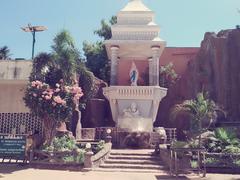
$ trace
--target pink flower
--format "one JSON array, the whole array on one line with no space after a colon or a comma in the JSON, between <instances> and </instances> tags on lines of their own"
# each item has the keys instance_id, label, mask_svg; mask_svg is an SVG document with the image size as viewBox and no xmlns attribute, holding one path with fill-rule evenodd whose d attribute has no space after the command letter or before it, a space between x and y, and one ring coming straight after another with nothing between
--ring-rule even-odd
<instances>
[{"instance_id":1,"label":"pink flower","mask_svg":"<svg viewBox=\"0 0 240 180\"><path fill-rule=\"evenodd\" d=\"M48 93L49 92L45 91L42 93L44 95Z\"/></svg>"},{"instance_id":2,"label":"pink flower","mask_svg":"<svg viewBox=\"0 0 240 180\"><path fill-rule=\"evenodd\" d=\"M34 80L32 83L31 81L31 86L34 87L36 86L36 82Z\"/></svg>"},{"instance_id":3,"label":"pink flower","mask_svg":"<svg viewBox=\"0 0 240 180\"><path fill-rule=\"evenodd\" d=\"M71 89L69 86L65 86L64 89L67 93L69 93Z\"/></svg>"},{"instance_id":4,"label":"pink flower","mask_svg":"<svg viewBox=\"0 0 240 180\"><path fill-rule=\"evenodd\" d=\"M42 85L42 82L37 80L38 81L35 81L37 85Z\"/></svg>"},{"instance_id":5,"label":"pink flower","mask_svg":"<svg viewBox=\"0 0 240 180\"><path fill-rule=\"evenodd\" d=\"M61 97L60 96L56 96L52 99L57 103L59 103L61 101Z\"/></svg>"},{"instance_id":6,"label":"pink flower","mask_svg":"<svg viewBox=\"0 0 240 180\"><path fill-rule=\"evenodd\" d=\"M53 92L49 92L48 95L51 96L53 95Z\"/></svg>"},{"instance_id":7,"label":"pink flower","mask_svg":"<svg viewBox=\"0 0 240 180\"><path fill-rule=\"evenodd\" d=\"M52 95L54 93L53 89L47 89L47 93L48 95Z\"/></svg>"},{"instance_id":8,"label":"pink flower","mask_svg":"<svg viewBox=\"0 0 240 180\"><path fill-rule=\"evenodd\" d=\"M54 90L48 87L46 90L46 91L51 92Z\"/></svg>"},{"instance_id":9,"label":"pink flower","mask_svg":"<svg viewBox=\"0 0 240 180\"><path fill-rule=\"evenodd\" d=\"M64 100L59 96L55 96L53 99L57 104L66 105L66 101Z\"/></svg>"},{"instance_id":10,"label":"pink flower","mask_svg":"<svg viewBox=\"0 0 240 180\"><path fill-rule=\"evenodd\" d=\"M37 94L35 93L32 94L34 95L32 96L37 97Z\"/></svg>"},{"instance_id":11,"label":"pink flower","mask_svg":"<svg viewBox=\"0 0 240 180\"><path fill-rule=\"evenodd\" d=\"M66 101L64 100L62 100L61 104L64 105L66 105Z\"/></svg>"},{"instance_id":12,"label":"pink flower","mask_svg":"<svg viewBox=\"0 0 240 180\"><path fill-rule=\"evenodd\" d=\"M77 86L72 88L72 92L73 94L82 93L82 89L79 87Z\"/></svg>"},{"instance_id":13,"label":"pink flower","mask_svg":"<svg viewBox=\"0 0 240 180\"><path fill-rule=\"evenodd\" d=\"M56 96L53 98L55 102L59 104L63 104L67 102L65 101L59 96Z\"/></svg>"},{"instance_id":14,"label":"pink flower","mask_svg":"<svg viewBox=\"0 0 240 180\"><path fill-rule=\"evenodd\" d=\"M57 83L56 82L56 87L59 88L61 86Z\"/></svg>"},{"instance_id":15,"label":"pink flower","mask_svg":"<svg viewBox=\"0 0 240 180\"><path fill-rule=\"evenodd\" d=\"M75 99L79 100L81 96L82 98L83 94L84 93L79 93L75 95L74 98Z\"/></svg>"},{"instance_id":16,"label":"pink flower","mask_svg":"<svg viewBox=\"0 0 240 180\"><path fill-rule=\"evenodd\" d=\"M35 81L35 85L36 85L38 89L43 86L43 83L40 81Z\"/></svg>"},{"instance_id":17,"label":"pink flower","mask_svg":"<svg viewBox=\"0 0 240 180\"><path fill-rule=\"evenodd\" d=\"M58 88L54 91L56 92L60 92L60 88Z\"/></svg>"},{"instance_id":18,"label":"pink flower","mask_svg":"<svg viewBox=\"0 0 240 180\"><path fill-rule=\"evenodd\" d=\"M52 98L49 96L45 96L46 101L47 100L50 100Z\"/></svg>"}]
</instances>

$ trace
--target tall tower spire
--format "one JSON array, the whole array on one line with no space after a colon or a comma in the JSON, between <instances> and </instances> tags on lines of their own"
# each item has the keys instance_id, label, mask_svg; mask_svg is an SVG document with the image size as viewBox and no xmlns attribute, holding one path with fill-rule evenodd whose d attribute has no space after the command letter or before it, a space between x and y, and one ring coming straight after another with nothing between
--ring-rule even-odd
<instances>
[{"instance_id":1,"label":"tall tower spire","mask_svg":"<svg viewBox=\"0 0 240 180\"><path fill-rule=\"evenodd\" d=\"M150 9L146 7L142 1L143 0L129 0L128 4L120 11L151 11Z\"/></svg>"},{"instance_id":2,"label":"tall tower spire","mask_svg":"<svg viewBox=\"0 0 240 180\"><path fill-rule=\"evenodd\" d=\"M117 23L111 27L112 33L112 37L104 42L107 52L109 60L111 60L111 76L110 86L103 89L104 96L109 100L111 108L113 120L115 121L118 128L131 132L139 131L148 132L153 132L153 124L156 119L160 101L167 93L167 89L159 87L159 59L165 47L166 42L160 39L159 35L160 31L160 27L154 22L155 13L145 6L142 0L128 0L127 4L117 15ZM149 86L138 86L138 78L139 74L144 73L147 68L149 69ZM126 117L126 111L128 115Z\"/></svg>"}]
</instances>

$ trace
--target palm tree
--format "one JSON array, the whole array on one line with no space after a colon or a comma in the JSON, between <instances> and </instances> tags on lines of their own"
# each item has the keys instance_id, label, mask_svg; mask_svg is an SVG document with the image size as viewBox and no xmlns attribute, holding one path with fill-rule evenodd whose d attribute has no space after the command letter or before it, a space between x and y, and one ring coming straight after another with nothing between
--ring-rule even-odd
<instances>
[{"instance_id":1,"label":"palm tree","mask_svg":"<svg viewBox=\"0 0 240 180\"><path fill-rule=\"evenodd\" d=\"M203 92L197 94L196 98L191 100L185 100L183 103L175 105L173 109L171 110L170 119L172 120L176 120L177 116L181 113L187 113L190 117L190 131L195 134L198 135L199 139L199 147L201 147L201 133L203 133L203 131L208 129L212 122L216 119L217 115L216 116L216 111L219 110L218 106L211 100L206 98L206 95L205 97ZM206 122L207 120L207 124L204 128L202 123Z\"/></svg>"},{"instance_id":2,"label":"palm tree","mask_svg":"<svg viewBox=\"0 0 240 180\"><path fill-rule=\"evenodd\" d=\"M0 60L5 60L10 59L11 54L10 53L10 49L6 46L4 46L0 48Z\"/></svg>"},{"instance_id":3,"label":"palm tree","mask_svg":"<svg viewBox=\"0 0 240 180\"><path fill-rule=\"evenodd\" d=\"M74 41L74 40L71 35L67 30L64 30L59 33L56 36L53 41L54 41L54 45L52 46L54 58L55 58L56 62L61 70L62 71L63 79L70 84L74 83L75 80L76 82L76 68L78 59L80 59L80 57L79 52L75 46Z\"/></svg>"}]
</instances>

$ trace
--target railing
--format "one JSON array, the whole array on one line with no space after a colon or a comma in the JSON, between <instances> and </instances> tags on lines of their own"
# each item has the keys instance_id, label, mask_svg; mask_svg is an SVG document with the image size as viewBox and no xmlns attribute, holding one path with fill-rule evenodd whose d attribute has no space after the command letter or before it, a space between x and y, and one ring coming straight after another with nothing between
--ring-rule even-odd
<instances>
[{"instance_id":1,"label":"railing","mask_svg":"<svg viewBox=\"0 0 240 180\"><path fill-rule=\"evenodd\" d=\"M206 175L205 154L206 150L204 149L206 148L171 148L170 151L170 174L174 175L175 174L178 179L179 171L182 170L192 170L197 171L199 175L202 173L204 178ZM194 161L194 165L193 163Z\"/></svg>"},{"instance_id":2,"label":"railing","mask_svg":"<svg viewBox=\"0 0 240 180\"><path fill-rule=\"evenodd\" d=\"M113 143L109 142L105 144L103 149L101 150L96 154L91 157L91 160L94 167L98 167L103 161L107 159L109 154L110 154L112 148L112 144Z\"/></svg>"},{"instance_id":3,"label":"railing","mask_svg":"<svg viewBox=\"0 0 240 180\"><path fill-rule=\"evenodd\" d=\"M98 139L96 136L96 128L82 128L81 131L81 140L84 140L89 141Z\"/></svg>"},{"instance_id":4,"label":"railing","mask_svg":"<svg viewBox=\"0 0 240 180\"><path fill-rule=\"evenodd\" d=\"M167 90L168 89L157 86L113 86L102 89L105 96L106 97L110 100L113 99L117 100L118 99L138 99L155 100L159 100L166 96Z\"/></svg>"},{"instance_id":5,"label":"railing","mask_svg":"<svg viewBox=\"0 0 240 180\"><path fill-rule=\"evenodd\" d=\"M142 86L140 87L119 87L117 91L118 95L123 97L124 96L128 97L129 96L152 96L154 93L154 89L151 87L146 87Z\"/></svg>"},{"instance_id":6,"label":"railing","mask_svg":"<svg viewBox=\"0 0 240 180\"><path fill-rule=\"evenodd\" d=\"M30 131L34 133L34 132L38 132L39 134L43 134L43 131L42 122L38 117L34 116L30 113L0 113L0 133L11 134L28 134Z\"/></svg>"},{"instance_id":7,"label":"railing","mask_svg":"<svg viewBox=\"0 0 240 180\"><path fill-rule=\"evenodd\" d=\"M170 143L177 139L176 129L177 130L176 128L164 128L166 132L167 137L166 142L166 144L172 144Z\"/></svg>"}]
</instances>

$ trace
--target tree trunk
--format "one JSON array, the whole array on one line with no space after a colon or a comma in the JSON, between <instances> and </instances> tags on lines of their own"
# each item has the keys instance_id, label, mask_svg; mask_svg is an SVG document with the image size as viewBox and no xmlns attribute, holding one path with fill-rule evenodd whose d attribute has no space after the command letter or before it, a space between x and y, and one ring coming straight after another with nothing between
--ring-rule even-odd
<instances>
[{"instance_id":1,"label":"tree trunk","mask_svg":"<svg viewBox=\"0 0 240 180\"><path fill-rule=\"evenodd\" d=\"M76 138L77 140L81 140L82 139L82 135L81 131L82 127L81 122L81 111L78 110L77 112L78 114L78 118L76 128Z\"/></svg>"},{"instance_id":2,"label":"tree trunk","mask_svg":"<svg viewBox=\"0 0 240 180\"><path fill-rule=\"evenodd\" d=\"M199 120L199 128L200 132L199 137L199 148L202 148L202 136L201 138L202 132L202 120L203 119Z\"/></svg>"},{"instance_id":3,"label":"tree trunk","mask_svg":"<svg viewBox=\"0 0 240 180\"><path fill-rule=\"evenodd\" d=\"M52 141L56 134L56 129L57 123L52 119L47 116L46 116L43 121L44 135L44 145L49 145L53 142Z\"/></svg>"}]
</instances>

